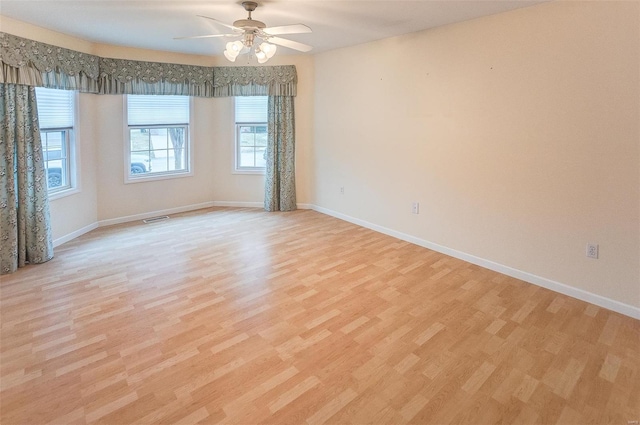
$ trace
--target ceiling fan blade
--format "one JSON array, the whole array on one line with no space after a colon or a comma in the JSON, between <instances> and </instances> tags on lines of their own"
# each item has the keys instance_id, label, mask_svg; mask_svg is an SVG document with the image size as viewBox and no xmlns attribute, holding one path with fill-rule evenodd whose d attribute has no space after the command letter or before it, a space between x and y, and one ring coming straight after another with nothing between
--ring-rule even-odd
<instances>
[{"instance_id":1,"label":"ceiling fan blade","mask_svg":"<svg viewBox=\"0 0 640 425\"><path fill-rule=\"evenodd\" d=\"M211 34L209 35L189 36L179 37L175 37L174 40L189 39L214 38L212 37L236 37L239 35L237 34Z\"/></svg>"},{"instance_id":2,"label":"ceiling fan blade","mask_svg":"<svg viewBox=\"0 0 640 425\"><path fill-rule=\"evenodd\" d=\"M229 28L235 31L242 31L241 29L225 23L213 18L202 15L198 15L196 16L211 20L218 24L227 28Z\"/></svg>"},{"instance_id":3,"label":"ceiling fan blade","mask_svg":"<svg viewBox=\"0 0 640 425\"><path fill-rule=\"evenodd\" d=\"M311 28L303 24L291 24L293 25L288 25L273 27L268 27L263 29L263 33L264 32L270 35L295 34L302 33L310 33L312 32Z\"/></svg>"},{"instance_id":4,"label":"ceiling fan blade","mask_svg":"<svg viewBox=\"0 0 640 425\"><path fill-rule=\"evenodd\" d=\"M274 44L289 48L303 52L309 52L313 47L305 44L290 40L277 37L269 37L267 41Z\"/></svg>"}]
</instances>

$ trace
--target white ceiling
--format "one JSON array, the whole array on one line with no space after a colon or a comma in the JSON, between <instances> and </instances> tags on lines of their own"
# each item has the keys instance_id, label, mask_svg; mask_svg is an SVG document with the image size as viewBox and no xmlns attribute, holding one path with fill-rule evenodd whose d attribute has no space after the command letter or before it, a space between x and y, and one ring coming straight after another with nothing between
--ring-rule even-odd
<instances>
[{"instance_id":1,"label":"white ceiling","mask_svg":"<svg viewBox=\"0 0 640 425\"><path fill-rule=\"evenodd\" d=\"M227 29L196 15L205 15L230 24L235 20L246 18L246 13L240 4L242 0L147 0L131 1L109 0L0 0L0 15L94 42L148 49L206 55L221 55L228 38L213 38L190 40L174 40L173 37L222 33L227 33ZM316 1L298 0L258 0L259 6L252 17L272 26L302 23L311 27L314 33L283 36L313 46L311 54L417 31L529 6L546 0L486 0L461 1L453 0L431 1L373 1L357 0L353 1L327 0ZM295 54L293 50L282 48L279 52Z\"/></svg>"}]
</instances>

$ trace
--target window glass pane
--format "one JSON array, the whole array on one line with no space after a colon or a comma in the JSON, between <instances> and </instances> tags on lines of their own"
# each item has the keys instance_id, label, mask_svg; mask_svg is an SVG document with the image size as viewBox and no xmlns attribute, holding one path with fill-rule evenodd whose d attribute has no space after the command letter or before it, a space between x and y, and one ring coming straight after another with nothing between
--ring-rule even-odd
<instances>
[{"instance_id":1,"label":"window glass pane","mask_svg":"<svg viewBox=\"0 0 640 425\"><path fill-rule=\"evenodd\" d=\"M240 164L238 164L242 167L255 167L254 148L252 147L243 147L241 148L240 149Z\"/></svg>"},{"instance_id":2,"label":"window glass pane","mask_svg":"<svg viewBox=\"0 0 640 425\"><path fill-rule=\"evenodd\" d=\"M255 137L255 144L258 146L267 146L267 132L262 132L258 131ZM260 129L260 127L257 128Z\"/></svg>"},{"instance_id":3,"label":"window glass pane","mask_svg":"<svg viewBox=\"0 0 640 425\"><path fill-rule=\"evenodd\" d=\"M240 145L243 146L253 146L255 142L255 134L251 131L251 132L246 130L254 130L253 129L253 127L244 127L241 129L240 138ZM244 129L245 131L242 130Z\"/></svg>"},{"instance_id":4,"label":"window glass pane","mask_svg":"<svg viewBox=\"0 0 640 425\"><path fill-rule=\"evenodd\" d=\"M43 147L48 189L57 190L70 187L70 164L67 158L67 130L63 131L53 131L49 132L45 131L41 133Z\"/></svg>"},{"instance_id":5,"label":"window glass pane","mask_svg":"<svg viewBox=\"0 0 640 425\"><path fill-rule=\"evenodd\" d=\"M180 127L168 128L169 137L168 142L169 140L169 169L174 170L178 170L183 169L186 161L186 145L185 147L186 136L185 129Z\"/></svg>"},{"instance_id":6,"label":"window glass pane","mask_svg":"<svg viewBox=\"0 0 640 425\"><path fill-rule=\"evenodd\" d=\"M150 130L145 128L134 128L130 130L130 140L131 148L130 148L132 152L137 151L148 151L150 148Z\"/></svg>"},{"instance_id":7,"label":"window glass pane","mask_svg":"<svg viewBox=\"0 0 640 425\"><path fill-rule=\"evenodd\" d=\"M263 148L258 147L257 149L256 147L256 162L255 166L260 167L265 167L266 165L266 148L267 147Z\"/></svg>"},{"instance_id":8,"label":"window glass pane","mask_svg":"<svg viewBox=\"0 0 640 425\"><path fill-rule=\"evenodd\" d=\"M167 128L152 128L151 131L151 144L153 149L165 149L165 150L169 148L168 141L168 137L169 137Z\"/></svg>"},{"instance_id":9,"label":"window glass pane","mask_svg":"<svg viewBox=\"0 0 640 425\"><path fill-rule=\"evenodd\" d=\"M64 181L64 177L62 173L62 169L59 167L47 167L47 177L48 189L55 189L63 186Z\"/></svg>"},{"instance_id":10,"label":"window glass pane","mask_svg":"<svg viewBox=\"0 0 640 425\"><path fill-rule=\"evenodd\" d=\"M155 150L151 152L151 157L154 171L159 172L163 171L167 171L167 162L168 154L167 150Z\"/></svg>"}]
</instances>

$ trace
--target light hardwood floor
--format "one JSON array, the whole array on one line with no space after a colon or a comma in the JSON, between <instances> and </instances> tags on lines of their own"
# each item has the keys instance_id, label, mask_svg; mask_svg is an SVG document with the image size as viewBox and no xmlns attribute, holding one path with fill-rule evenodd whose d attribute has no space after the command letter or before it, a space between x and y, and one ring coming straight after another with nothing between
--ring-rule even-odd
<instances>
[{"instance_id":1,"label":"light hardwood floor","mask_svg":"<svg viewBox=\"0 0 640 425\"><path fill-rule=\"evenodd\" d=\"M171 216L170 220L153 224L136 223L99 229L57 248L55 260L1 277L1 424L126 424L130 423L319 424L409 423L422 424L627 424L640 420L640 322L589 304L315 212L269 213L254 209L216 208Z\"/></svg>"}]
</instances>

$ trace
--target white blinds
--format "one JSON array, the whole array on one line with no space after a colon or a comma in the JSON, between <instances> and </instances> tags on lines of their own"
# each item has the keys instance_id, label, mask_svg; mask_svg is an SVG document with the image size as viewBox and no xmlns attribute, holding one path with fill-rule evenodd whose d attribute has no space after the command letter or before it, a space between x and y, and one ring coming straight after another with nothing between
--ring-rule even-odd
<instances>
[{"instance_id":1,"label":"white blinds","mask_svg":"<svg viewBox=\"0 0 640 425\"><path fill-rule=\"evenodd\" d=\"M148 95L127 95L128 125L158 125L189 124L189 96L170 96Z\"/></svg>"},{"instance_id":2,"label":"white blinds","mask_svg":"<svg viewBox=\"0 0 640 425\"><path fill-rule=\"evenodd\" d=\"M265 123L268 121L267 114L267 106L268 96L248 96L246 97L235 97L235 119L236 123Z\"/></svg>"},{"instance_id":3,"label":"white blinds","mask_svg":"<svg viewBox=\"0 0 640 425\"><path fill-rule=\"evenodd\" d=\"M75 92L70 90L59 90L40 87L36 87L36 97L38 112L39 125L41 129L72 128L74 125L74 100Z\"/></svg>"}]
</instances>

